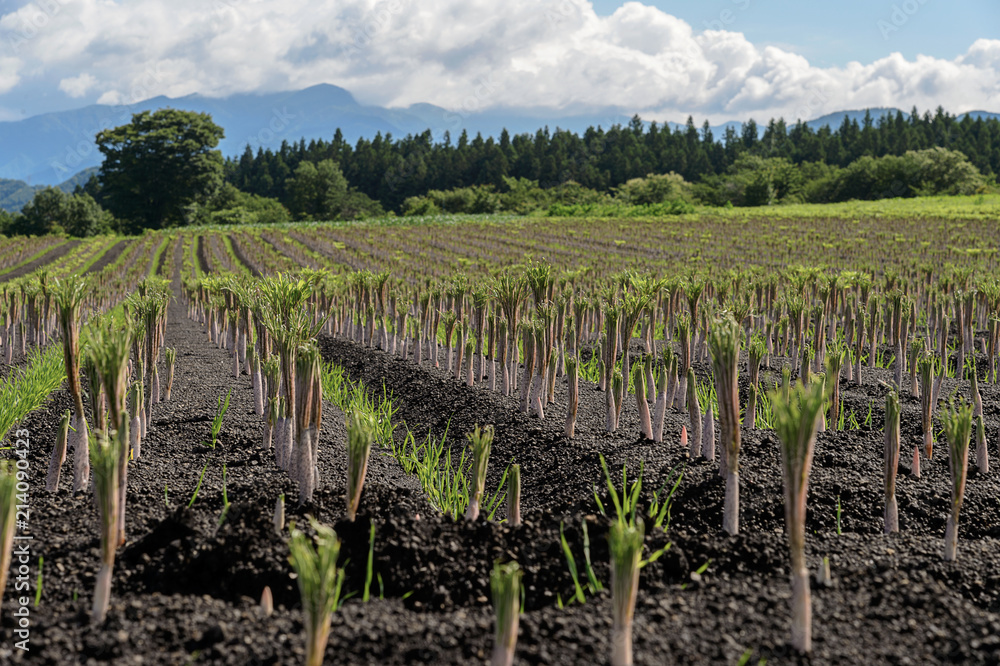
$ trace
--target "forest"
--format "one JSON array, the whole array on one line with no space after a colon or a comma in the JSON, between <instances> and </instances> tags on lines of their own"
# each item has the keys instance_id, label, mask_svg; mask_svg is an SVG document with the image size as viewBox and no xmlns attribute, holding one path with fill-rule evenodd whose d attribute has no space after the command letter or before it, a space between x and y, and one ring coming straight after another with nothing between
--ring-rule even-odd
<instances>
[{"instance_id":1,"label":"forest","mask_svg":"<svg viewBox=\"0 0 1000 666\"><path fill-rule=\"evenodd\" d=\"M940 107L934 112L887 115L874 119L868 111L860 123L847 117L837 129L772 120L761 130L751 118L738 131L731 125L717 138L706 121L699 130L692 117L678 129L633 117L627 126L591 127L582 134L542 128L533 135L502 132L498 140L461 133L455 142L447 132L436 142L430 131L397 139L389 134L360 139L352 146L337 128L331 140L284 142L277 151L247 148L239 158L225 158L215 148L225 132L209 115L167 109L136 114L131 123L102 133L96 139L106 159L99 172L71 194L55 188L40 189L18 215L0 214L0 233L31 235L62 233L77 237L204 224L282 223L297 220L345 220L398 215L513 213L520 215L626 217L690 213L699 205L713 207L835 202L923 196L981 194L995 190L1000 169L1000 119L950 115Z\"/></svg>"}]
</instances>

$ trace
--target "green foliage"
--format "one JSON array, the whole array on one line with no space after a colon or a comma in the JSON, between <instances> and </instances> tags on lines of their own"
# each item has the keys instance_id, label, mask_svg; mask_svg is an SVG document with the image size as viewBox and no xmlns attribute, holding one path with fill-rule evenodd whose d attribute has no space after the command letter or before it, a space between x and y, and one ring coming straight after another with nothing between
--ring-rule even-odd
<instances>
[{"instance_id":1,"label":"green foliage","mask_svg":"<svg viewBox=\"0 0 1000 666\"><path fill-rule=\"evenodd\" d=\"M283 224L291 221L291 214L278 200L244 192L229 183L224 183L206 207L199 214L197 222L203 224L237 225L242 224Z\"/></svg>"},{"instance_id":2,"label":"green foliage","mask_svg":"<svg viewBox=\"0 0 1000 666\"><path fill-rule=\"evenodd\" d=\"M492 185L501 199L501 209L523 214L529 210L546 210L550 204L599 203L595 201L568 201L562 190L582 189L588 197L606 197L636 179L672 171L691 183L722 175L718 183L734 187L735 195L701 190L699 200L716 199L720 206L742 202L836 201L811 186L866 155L876 158L944 146L961 150L969 162L992 181L1000 170L1000 120L960 118L940 110L931 113L891 114L883 118L847 119L838 127L814 129L803 123L790 125L777 118L762 126L749 119L742 128L729 127L715 135L707 123L699 129L691 118L684 126L671 127L634 118L630 123L590 128L581 133L543 128L533 133L513 134L503 131L497 139L462 135L436 142L430 131L395 139L380 135L349 143L339 131L329 140L290 142L275 150L248 151L228 163L228 180L244 190L284 200L284 182L302 161L337 160L350 185L381 203L385 209L402 211L408 197L425 197L429 191ZM537 202L530 183L536 183L549 200ZM747 155L767 166L759 171L748 168ZM422 214L438 214L425 200ZM741 168L730 170L742 157Z\"/></svg>"},{"instance_id":3,"label":"green foliage","mask_svg":"<svg viewBox=\"0 0 1000 666\"><path fill-rule=\"evenodd\" d=\"M289 560L296 573L302 603L307 635L306 664L310 666L321 664L331 623L331 615L340 605L342 588L345 576L344 568L337 566L341 543L333 529L309 517L315 536L311 539L293 525L289 545Z\"/></svg>"},{"instance_id":4,"label":"green foliage","mask_svg":"<svg viewBox=\"0 0 1000 666\"><path fill-rule=\"evenodd\" d=\"M189 223L198 207L206 204L221 186L223 177L223 160L220 152L214 149L224 136L223 129L214 123L208 114L162 108L156 112L144 111L134 115L130 123L98 133L96 142L104 158L100 173L101 201L116 217L128 221L133 229L170 227Z\"/></svg>"},{"instance_id":5,"label":"green foliage","mask_svg":"<svg viewBox=\"0 0 1000 666\"><path fill-rule=\"evenodd\" d=\"M781 157L766 158L751 154L743 154L737 158L724 174L708 176L694 186L694 192L703 202L713 205L721 206L729 202L736 206L759 206L777 203L799 192L804 180L799 169L788 159Z\"/></svg>"},{"instance_id":6,"label":"green foliage","mask_svg":"<svg viewBox=\"0 0 1000 666\"><path fill-rule=\"evenodd\" d=\"M29 413L42 406L49 394L61 385L66 376L62 347L58 345L51 345L43 351L35 351L30 354L26 366L14 368L7 377L0 381L0 440L4 437L10 428Z\"/></svg>"},{"instance_id":7,"label":"green foliage","mask_svg":"<svg viewBox=\"0 0 1000 666\"><path fill-rule=\"evenodd\" d=\"M105 234L115 229L116 224L112 215L106 211L88 194L69 194L56 187L47 187L36 192L32 201L25 205L20 216L12 218L7 224L6 233L27 235L66 234L77 237L84 237Z\"/></svg>"},{"instance_id":8,"label":"green foliage","mask_svg":"<svg viewBox=\"0 0 1000 666\"><path fill-rule=\"evenodd\" d=\"M679 175L672 172L665 174L649 174L643 178L632 178L614 190L616 199L625 204L637 206L643 206L681 201L691 201L691 185Z\"/></svg>"},{"instance_id":9,"label":"green foliage","mask_svg":"<svg viewBox=\"0 0 1000 666\"><path fill-rule=\"evenodd\" d=\"M377 217L383 213L381 206L365 195L350 187L339 166L335 161L328 159L316 163L305 161L299 164L293 175L286 183L288 194L288 207L297 219L314 220L358 219L369 217Z\"/></svg>"}]
</instances>

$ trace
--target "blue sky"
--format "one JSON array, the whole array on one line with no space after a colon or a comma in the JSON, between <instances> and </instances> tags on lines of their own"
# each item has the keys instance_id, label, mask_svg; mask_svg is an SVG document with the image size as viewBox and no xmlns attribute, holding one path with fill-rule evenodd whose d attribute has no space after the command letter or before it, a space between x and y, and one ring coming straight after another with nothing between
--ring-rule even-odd
<instances>
[{"instance_id":1,"label":"blue sky","mask_svg":"<svg viewBox=\"0 0 1000 666\"><path fill-rule=\"evenodd\" d=\"M654 0L646 3L684 20L697 30L716 27L721 23L729 30L743 32L750 41L758 45L778 45L808 58L812 64L820 66L844 66L850 61L872 62L896 50L910 60L920 55L951 59L964 53L976 39L986 37L1000 40L1000 3L995 0L915 0L911 2L858 0L807 0L798 2L785 0L721 0L685 1ZM614 0L595 0L593 4L598 14L610 15L624 3ZM900 16L905 16L906 22L900 22Z\"/></svg>"},{"instance_id":2,"label":"blue sky","mask_svg":"<svg viewBox=\"0 0 1000 666\"><path fill-rule=\"evenodd\" d=\"M715 122L775 117L810 119L836 110L883 106L1000 111L1000 3L996 0L807 1L737 0L617 2L610 0L151 0L0 0L0 121L95 103L125 105L156 95L178 97L195 93L210 96L298 89L323 82L343 86L364 103L400 107L424 101L457 111L548 109L563 113L602 111L610 107L651 119L682 120L689 114Z\"/></svg>"}]
</instances>

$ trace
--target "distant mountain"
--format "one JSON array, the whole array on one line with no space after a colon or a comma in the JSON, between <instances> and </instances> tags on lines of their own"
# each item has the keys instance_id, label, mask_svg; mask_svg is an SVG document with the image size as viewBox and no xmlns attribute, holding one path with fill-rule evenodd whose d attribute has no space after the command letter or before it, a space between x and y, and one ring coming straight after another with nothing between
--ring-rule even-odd
<instances>
[{"instance_id":1,"label":"distant mountain","mask_svg":"<svg viewBox=\"0 0 1000 666\"><path fill-rule=\"evenodd\" d=\"M833 112L805 123L815 131L828 124L832 130L838 129L843 121L844 117L857 121L860 127L864 120L866 109ZM879 118L886 116L890 116L894 118L897 112L901 112L904 119L909 119L910 113L894 108L872 108L867 110L871 115L873 122L877 125ZM959 121L970 115L974 120L980 118L984 120L995 119L1000 119L1000 113L996 113L984 111L970 111L956 116Z\"/></svg>"},{"instance_id":2,"label":"distant mountain","mask_svg":"<svg viewBox=\"0 0 1000 666\"><path fill-rule=\"evenodd\" d=\"M238 156L248 143L255 150L260 147L278 148L282 141L296 142L301 139L331 138L338 127L351 143L362 137L372 137L378 132L398 136L431 130L435 140L441 140L447 131L455 141L464 129L471 135L498 136L505 127L510 133L533 133L544 127L582 132L592 126L626 125L634 113L621 108L591 109L496 108L481 112L446 109L429 104L415 104L403 109L360 105L348 91L326 83L297 91L262 94L240 94L218 99L195 95L175 99L161 96L126 106L91 105L73 110L44 114L18 121L0 122L0 178L24 181L26 186L2 185L11 202L20 202L33 186L65 182L84 169L99 167L102 157L93 141L98 131L127 123L134 113L168 107L211 114L215 122L224 128L226 137L218 146L225 156ZM862 121L864 110L833 113L807 123L815 129L827 124L836 130L845 115ZM718 139L729 125L740 131L741 123L732 121L711 128ZM875 119L896 109L871 109ZM758 119L759 132L763 132L768 119ZM976 112L984 117L998 117L997 113ZM0 206L7 208L14 205L4 198ZM684 126L670 121L671 129Z\"/></svg>"},{"instance_id":3,"label":"distant mountain","mask_svg":"<svg viewBox=\"0 0 1000 666\"><path fill-rule=\"evenodd\" d=\"M871 109L849 110L834 112L806 122L805 124L814 130L818 130L824 126L828 126L833 130L838 129L846 116L849 119L857 122L860 127L863 122L866 112L871 114L872 121L877 125L879 118L888 115L894 117L899 110L895 108L869 108ZM903 112L904 118L908 118L910 114Z\"/></svg>"},{"instance_id":4,"label":"distant mountain","mask_svg":"<svg viewBox=\"0 0 1000 666\"><path fill-rule=\"evenodd\" d=\"M0 179L0 209L13 213L19 211L29 202L33 199L36 191L44 189L47 185L40 185L32 186L22 180ZM97 171L97 167L92 167L77 174L68 180L56 185L65 192L72 193L78 184L83 185Z\"/></svg>"}]
</instances>

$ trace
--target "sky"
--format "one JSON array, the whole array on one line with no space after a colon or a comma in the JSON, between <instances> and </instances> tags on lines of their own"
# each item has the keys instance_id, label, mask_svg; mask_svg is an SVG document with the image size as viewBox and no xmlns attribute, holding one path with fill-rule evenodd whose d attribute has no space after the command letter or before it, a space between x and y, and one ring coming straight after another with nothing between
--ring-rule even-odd
<instances>
[{"instance_id":1,"label":"sky","mask_svg":"<svg viewBox=\"0 0 1000 666\"><path fill-rule=\"evenodd\" d=\"M565 113L598 111L611 106L652 119L681 121L689 115L715 122L776 117L807 120L838 110L877 107L1000 111L1000 3L995 0L800 0L733 0L620 2L609 0L184 0L0 0L0 121L97 103L127 104L160 94L172 97L294 90L325 82L345 87L362 103L396 107L425 102L460 111L495 109L551 109Z\"/></svg>"}]
</instances>

